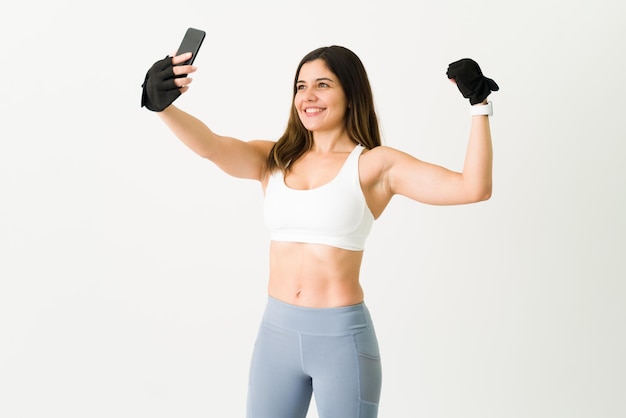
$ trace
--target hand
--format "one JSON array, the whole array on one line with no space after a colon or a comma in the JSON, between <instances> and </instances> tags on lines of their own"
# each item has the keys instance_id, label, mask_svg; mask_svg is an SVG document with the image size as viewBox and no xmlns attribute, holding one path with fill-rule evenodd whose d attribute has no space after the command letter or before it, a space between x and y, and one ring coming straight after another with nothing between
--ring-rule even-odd
<instances>
[{"instance_id":1,"label":"hand","mask_svg":"<svg viewBox=\"0 0 626 418\"><path fill-rule=\"evenodd\" d=\"M494 80L484 76L478 64L474 60L467 58L450 63L446 74L450 80L455 82L463 97L469 98L472 105L483 103L492 91L498 91L499 87Z\"/></svg>"},{"instance_id":2,"label":"hand","mask_svg":"<svg viewBox=\"0 0 626 418\"><path fill-rule=\"evenodd\" d=\"M167 56L163 59L154 63L146 74L142 89L141 106L153 111L159 112L163 110L175 101L180 95L188 90L192 79L185 76L196 71L196 67L189 65L178 65L191 58L191 53L186 53L175 57Z\"/></svg>"}]
</instances>

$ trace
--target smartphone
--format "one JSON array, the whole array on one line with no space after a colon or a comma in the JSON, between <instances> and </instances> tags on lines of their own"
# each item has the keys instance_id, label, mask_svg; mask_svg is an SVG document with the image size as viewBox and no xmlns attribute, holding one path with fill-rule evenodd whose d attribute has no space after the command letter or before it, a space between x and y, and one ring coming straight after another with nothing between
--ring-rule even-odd
<instances>
[{"instance_id":1,"label":"smartphone","mask_svg":"<svg viewBox=\"0 0 626 418\"><path fill-rule=\"evenodd\" d=\"M205 31L193 28L188 28L182 41L177 51L176 55L188 52L192 52L192 57L188 60L178 65L190 65L193 63L206 35Z\"/></svg>"}]
</instances>

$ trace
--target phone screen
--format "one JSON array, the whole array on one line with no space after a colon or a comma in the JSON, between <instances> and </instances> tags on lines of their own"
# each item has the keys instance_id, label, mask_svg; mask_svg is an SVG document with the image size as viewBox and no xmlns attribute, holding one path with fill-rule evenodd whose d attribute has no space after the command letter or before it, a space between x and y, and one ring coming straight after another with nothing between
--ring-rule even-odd
<instances>
[{"instance_id":1,"label":"phone screen","mask_svg":"<svg viewBox=\"0 0 626 418\"><path fill-rule=\"evenodd\" d=\"M204 31L193 28L188 28L182 41L177 51L177 55L188 52L192 52L192 57L188 60L179 65L191 65L194 61L206 34Z\"/></svg>"}]
</instances>

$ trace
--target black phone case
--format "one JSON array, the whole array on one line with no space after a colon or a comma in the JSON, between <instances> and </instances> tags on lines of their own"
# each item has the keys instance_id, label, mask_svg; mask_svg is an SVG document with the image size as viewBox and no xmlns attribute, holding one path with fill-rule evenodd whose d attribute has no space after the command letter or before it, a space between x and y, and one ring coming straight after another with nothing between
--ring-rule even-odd
<instances>
[{"instance_id":1,"label":"black phone case","mask_svg":"<svg viewBox=\"0 0 626 418\"><path fill-rule=\"evenodd\" d=\"M178 65L189 65L193 63L202 44L206 34L205 31L193 28L188 28L182 41L177 51L177 55L188 52L192 52L192 57L188 60Z\"/></svg>"}]
</instances>

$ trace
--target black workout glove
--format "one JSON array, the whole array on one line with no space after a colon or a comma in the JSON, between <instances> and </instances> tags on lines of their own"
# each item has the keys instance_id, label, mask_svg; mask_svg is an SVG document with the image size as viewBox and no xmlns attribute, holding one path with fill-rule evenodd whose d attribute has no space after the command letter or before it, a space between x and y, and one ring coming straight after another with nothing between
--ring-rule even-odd
<instances>
[{"instance_id":1,"label":"black workout glove","mask_svg":"<svg viewBox=\"0 0 626 418\"><path fill-rule=\"evenodd\" d=\"M446 74L449 79L455 79L457 86L464 98L469 98L471 105L474 105L483 102L492 91L498 91L499 87L493 80L484 76L478 64L474 60L467 58L450 63Z\"/></svg>"},{"instance_id":2,"label":"black workout glove","mask_svg":"<svg viewBox=\"0 0 626 418\"><path fill-rule=\"evenodd\" d=\"M170 105L175 100L181 95L179 88L175 85L174 81L176 77L173 71L172 57L166 56L165 58L153 64L147 73L142 87L143 89L141 101L141 106L147 108L152 111L160 112Z\"/></svg>"}]
</instances>

